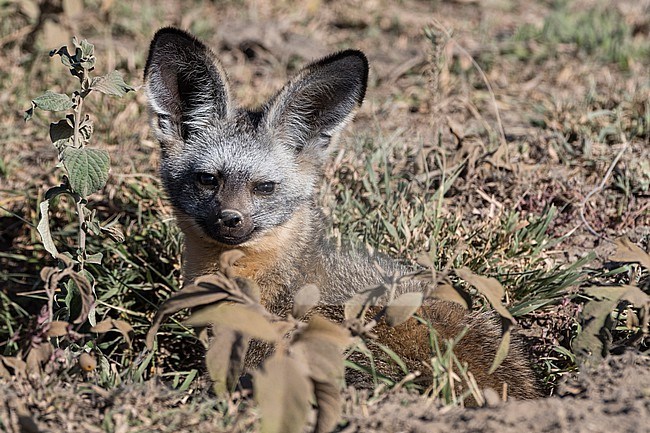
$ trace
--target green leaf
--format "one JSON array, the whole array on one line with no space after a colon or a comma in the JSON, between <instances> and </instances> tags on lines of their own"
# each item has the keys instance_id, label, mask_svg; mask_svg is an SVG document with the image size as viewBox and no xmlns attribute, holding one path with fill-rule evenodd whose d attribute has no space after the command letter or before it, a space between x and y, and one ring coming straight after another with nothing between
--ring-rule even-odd
<instances>
[{"instance_id":1,"label":"green leaf","mask_svg":"<svg viewBox=\"0 0 650 433\"><path fill-rule=\"evenodd\" d=\"M41 216L37 228L43 242L44 247L53 257L57 257L58 251L53 241L50 230L49 223L49 200L43 200L39 205Z\"/></svg>"},{"instance_id":2,"label":"green leaf","mask_svg":"<svg viewBox=\"0 0 650 433\"><path fill-rule=\"evenodd\" d=\"M198 369L192 369L178 389L178 391L182 392L186 392L194 379L195 379L198 373Z\"/></svg>"},{"instance_id":3,"label":"green leaf","mask_svg":"<svg viewBox=\"0 0 650 433\"><path fill-rule=\"evenodd\" d=\"M79 42L76 37L73 37L73 43L76 48L75 53L74 59L83 69L90 70L94 69L95 62L94 49L94 45L90 43L85 39Z\"/></svg>"},{"instance_id":4,"label":"green leaf","mask_svg":"<svg viewBox=\"0 0 650 433\"><path fill-rule=\"evenodd\" d=\"M100 252L99 252L95 254L88 255L86 259L86 263L97 264L101 264L102 258L103 258L103 254Z\"/></svg>"},{"instance_id":5,"label":"green leaf","mask_svg":"<svg viewBox=\"0 0 650 433\"><path fill-rule=\"evenodd\" d=\"M83 58L86 59L94 55L94 45L90 43L85 39L80 42L78 46L81 48Z\"/></svg>"},{"instance_id":6,"label":"green leaf","mask_svg":"<svg viewBox=\"0 0 650 433\"><path fill-rule=\"evenodd\" d=\"M72 148L67 148L63 154L63 163L68 173L71 188L83 198L100 189L104 186L108 178L109 167L110 159L108 154L105 150L82 148L78 149Z\"/></svg>"},{"instance_id":7,"label":"green leaf","mask_svg":"<svg viewBox=\"0 0 650 433\"><path fill-rule=\"evenodd\" d=\"M100 225L99 222L93 219L89 219L91 220L86 221L86 227L85 229L86 233L87 233L95 235L99 235L101 231Z\"/></svg>"},{"instance_id":8,"label":"green leaf","mask_svg":"<svg viewBox=\"0 0 650 433\"><path fill-rule=\"evenodd\" d=\"M113 71L104 76L93 78L90 87L91 89L110 95L122 97L127 93L136 89L125 83L120 73L116 71Z\"/></svg>"},{"instance_id":9,"label":"green leaf","mask_svg":"<svg viewBox=\"0 0 650 433\"><path fill-rule=\"evenodd\" d=\"M374 346L375 345L383 352L401 369L403 374L408 374L409 370L407 365L401 357L394 351L388 347L378 342L374 342Z\"/></svg>"},{"instance_id":10,"label":"green leaf","mask_svg":"<svg viewBox=\"0 0 650 433\"><path fill-rule=\"evenodd\" d=\"M45 110L50 111L59 111L66 110L72 108L73 103L69 96L65 94L61 94L50 91L46 91L44 94L36 98L32 101L35 107Z\"/></svg>"}]
</instances>

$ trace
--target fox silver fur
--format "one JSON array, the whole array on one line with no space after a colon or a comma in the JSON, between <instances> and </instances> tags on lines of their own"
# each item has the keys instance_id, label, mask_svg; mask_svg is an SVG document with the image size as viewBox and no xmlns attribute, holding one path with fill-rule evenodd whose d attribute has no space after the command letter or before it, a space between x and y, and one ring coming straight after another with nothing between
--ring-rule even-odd
<instances>
[{"instance_id":1,"label":"fox silver fur","mask_svg":"<svg viewBox=\"0 0 650 433\"><path fill-rule=\"evenodd\" d=\"M184 236L183 273L186 281L218 270L220 254L235 247L246 254L235 267L239 275L256 281L261 290L263 305L273 313L285 315L290 311L295 292L306 283L316 284L322 292L322 312L334 320L342 320L342 304L357 291L380 283L383 277L373 264L377 260L388 274L408 271L390 259L370 256L362 251L337 250L325 234L326 221L317 201L317 188L329 150L335 146L340 133L351 120L364 99L368 75L368 63L364 54L355 50L342 51L307 65L261 108L253 110L240 107L232 100L226 73L213 52L189 33L173 28L164 28L157 32L152 41L145 70L145 85L154 133L161 146L161 176ZM500 390L507 383L510 395L521 398L534 397L539 394L535 379L519 343L515 340L505 361L492 375L487 374L500 340L500 325L490 314L468 314L458 305L450 302L429 300L421 311L443 338L452 338L466 327L470 329L455 349L458 357L469 365L480 387ZM380 340L404 358L410 367L426 372L423 366L431 358L427 327L410 320L394 329L381 324L377 329ZM261 351L247 356L251 363L260 362L264 355ZM401 291L423 290L421 283L412 283Z\"/></svg>"}]
</instances>

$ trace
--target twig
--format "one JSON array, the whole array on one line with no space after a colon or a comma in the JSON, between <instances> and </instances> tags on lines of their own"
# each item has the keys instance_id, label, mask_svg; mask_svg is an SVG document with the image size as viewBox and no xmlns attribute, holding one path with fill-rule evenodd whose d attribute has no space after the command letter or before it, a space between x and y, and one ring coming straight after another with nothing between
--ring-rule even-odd
<instances>
[{"instance_id":1,"label":"twig","mask_svg":"<svg viewBox=\"0 0 650 433\"><path fill-rule=\"evenodd\" d=\"M115 310L118 311L134 316L143 317L147 317L147 314L141 312L137 312L129 309L110 304L104 301L98 299L95 301L99 304Z\"/></svg>"},{"instance_id":2,"label":"twig","mask_svg":"<svg viewBox=\"0 0 650 433\"><path fill-rule=\"evenodd\" d=\"M589 223L586 219L584 213L584 208L591 197L595 194L603 190L616 165L629 146L629 143L624 133L621 133L621 137L624 145L613 160L599 185L587 194L580 204L579 214L582 222L589 232L595 236L608 242L613 243L613 241L606 236L598 233Z\"/></svg>"}]
</instances>

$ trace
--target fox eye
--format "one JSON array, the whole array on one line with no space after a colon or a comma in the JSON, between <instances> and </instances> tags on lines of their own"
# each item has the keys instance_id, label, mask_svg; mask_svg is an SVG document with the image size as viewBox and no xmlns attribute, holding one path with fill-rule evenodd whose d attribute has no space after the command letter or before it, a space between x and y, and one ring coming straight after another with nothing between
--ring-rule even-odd
<instances>
[{"instance_id":1,"label":"fox eye","mask_svg":"<svg viewBox=\"0 0 650 433\"><path fill-rule=\"evenodd\" d=\"M203 173L197 173L196 176L196 181L201 185L209 187L216 187L219 185L219 181L217 177L217 176L214 175L209 173L205 173L201 172Z\"/></svg>"},{"instance_id":2,"label":"fox eye","mask_svg":"<svg viewBox=\"0 0 650 433\"><path fill-rule=\"evenodd\" d=\"M273 182L263 182L255 185L254 190L255 193L262 195L270 195L274 192L276 184Z\"/></svg>"}]
</instances>

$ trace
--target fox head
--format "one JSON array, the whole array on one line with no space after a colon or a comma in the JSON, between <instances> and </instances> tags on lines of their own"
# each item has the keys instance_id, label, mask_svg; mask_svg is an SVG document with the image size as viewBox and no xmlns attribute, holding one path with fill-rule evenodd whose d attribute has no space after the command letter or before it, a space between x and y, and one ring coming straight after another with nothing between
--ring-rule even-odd
<instances>
[{"instance_id":1,"label":"fox head","mask_svg":"<svg viewBox=\"0 0 650 433\"><path fill-rule=\"evenodd\" d=\"M156 33L151 44L145 71L145 84L154 132L161 145L161 175L166 190L177 213L181 227L200 231L201 237L217 243L234 246L252 244L274 228L287 222L300 205L313 200L323 164L329 149L362 102L367 85L368 63L362 52L350 50L331 55L306 66L260 109L239 108L232 99L226 74L214 53L193 36L178 29L164 28Z\"/></svg>"}]
</instances>

